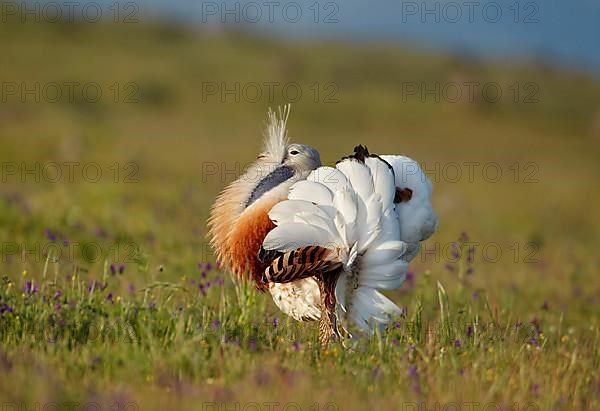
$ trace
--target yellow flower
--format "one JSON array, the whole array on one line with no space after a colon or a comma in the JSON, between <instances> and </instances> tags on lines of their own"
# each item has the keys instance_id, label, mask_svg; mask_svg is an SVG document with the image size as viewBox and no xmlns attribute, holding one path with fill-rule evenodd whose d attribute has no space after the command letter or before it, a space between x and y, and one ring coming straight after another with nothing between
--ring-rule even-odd
<instances>
[{"instance_id":1,"label":"yellow flower","mask_svg":"<svg viewBox=\"0 0 600 411\"><path fill-rule=\"evenodd\" d=\"M569 341L569 336L567 335L563 335L561 339L561 342L565 343Z\"/></svg>"},{"instance_id":2,"label":"yellow flower","mask_svg":"<svg viewBox=\"0 0 600 411\"><path fill-rule=\"evenodd\" d=\"M22 276L25 277L27 276L27 270L23 270L22 272Z\"/></svg>"}]
</instances>

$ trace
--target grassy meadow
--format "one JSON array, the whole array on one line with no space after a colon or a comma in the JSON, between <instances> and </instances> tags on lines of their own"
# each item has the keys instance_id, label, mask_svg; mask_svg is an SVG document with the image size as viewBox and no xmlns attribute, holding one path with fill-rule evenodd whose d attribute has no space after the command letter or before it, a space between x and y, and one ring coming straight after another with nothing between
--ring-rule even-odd
<instances>
[{"instance_id":1,"label":"grassy meadow","mask_svg":"<svg viewBox=\"0 0 600 411\"><path fill-rule=\"evenodd\" d=\"M442 410L600 410L600 303L599 258L600 82L590 74L566 73L539 62L485 61L457 56L429 54L388 45L289 42L232 32L199 32L152 22L133 24L0 24L0 98L0 253L0 399L4 410L66 409L75 402L80 409L144 410L351 410L355 409ZM433 181L435 206L441 226L413 263L404 288L389 294L404 310L385 333L321 351L316 344L317 324L297 323L281 315L268 296L236 283L219 267L206 243L206 221L213 198L259 154L266 109L293 100L289 129L292 140L315 146L329 165L361 142L377 153L402 153L420 161ZM456 86L475 82L492 87L488 92L454 98Z\"/></svg>"}]
</instances>

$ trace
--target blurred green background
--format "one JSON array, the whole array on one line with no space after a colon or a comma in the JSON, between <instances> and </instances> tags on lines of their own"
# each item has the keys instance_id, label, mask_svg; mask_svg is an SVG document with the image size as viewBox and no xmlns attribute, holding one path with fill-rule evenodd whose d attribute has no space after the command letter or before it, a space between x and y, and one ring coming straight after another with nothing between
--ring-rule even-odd
<instances>
[{"instance_id":1,"label":"blurred green background","mask_svg":"<svg viewBox=\"0 0 600 411\"><path fill-rule=\"evenodd\" d=\"M44 267L49 243L61 250L57 271L61 276L76 272L85 280L98 279L107 264L125 264L125 275L112 287L125 294L129 283L139 288L151 281L176 281L193 273L198 262L214 261L206 242L206 221L213 198L259 154L267 108L293 102L288 131L293 141L316 146L324 163L332 164L358 144L366 144L372 152L405 154L421 162L434 184L433 203L442 223L411 268L418 280L428 276L443 282L450 291L457 287L456 272L445 266L453 262L449 246L464 232L477 244L471 287L486 294L492 306L511 311L511 318L529 320L547 303L563 324L598 330L600 215L596 205L600 199L600 82L593 72L563 70L549 64L472 58L450 53L431 53L386 42L365 44L324 40L283 39L276 36L248 34L238 28L208 31L152 20L131 24L46 23L26 24L11 20L0 24L0 78L3 84L0 105L0 162L2 166L0 202L1 275L19 282L23 271L38 279ZM391 294L402 305L413 301L409 290ZM87 243L100 248L100 256L80 252ZM464 84L479 83L471 99ZM50 355L47 363L59 366L60 358ZM71 163L76 162L72 182L67 173ZM598 362L597 345L589 367ZM63 96L55 99L56 84ZM454 98L457 86L463 96ZM503 95L495 102L495 90ZM56 164L62 176L55 177Z\"/></svg>"}]
</instances>

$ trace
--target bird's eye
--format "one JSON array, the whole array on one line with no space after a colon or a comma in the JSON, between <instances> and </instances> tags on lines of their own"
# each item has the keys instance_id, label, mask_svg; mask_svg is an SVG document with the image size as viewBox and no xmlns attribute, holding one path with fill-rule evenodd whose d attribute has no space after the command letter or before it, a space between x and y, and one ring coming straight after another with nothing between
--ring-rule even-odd
<instances>
[{"instance_id":1,"label":"bird's eye","mask_svg":"<svg viewBox=\"0 0 600 411\"><path fill-rule=\"evenodd\" d=\"M299 151L295 150L294 150L290 151L291 156L292 155L296 155L299 154Z\"/></svg>"}]
</instances>

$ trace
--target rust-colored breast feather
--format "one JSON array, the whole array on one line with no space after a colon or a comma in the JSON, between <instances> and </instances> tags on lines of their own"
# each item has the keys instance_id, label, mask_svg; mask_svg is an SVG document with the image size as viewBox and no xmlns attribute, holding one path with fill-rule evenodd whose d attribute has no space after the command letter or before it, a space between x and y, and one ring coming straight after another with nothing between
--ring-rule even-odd
<instances>
[{"instance_id":1,"label":"rust-colored breast feather","mask_svg":"<svg viewBox=\"0 0 600 411\"><path fill-rule=\"evenodd\" d=\"M242 213L236 222L230 234L228 251L230 258L231 270L237 275L244 276L247 272L259 290L266 290L266 284L263 283L262 275L267 266L259 261L258 256L259 251L266 236L275 226L273 222L269 219L268 214L277 201L264 199L257 202Z\"/></svg>"},{"instance_id":2,"label":"rust-colored breast feather","mask_svg":"<svg viewBox=\"0 0 600 411\"><path fill-rule=\"evenodd\" d=\"M217 198L211 210L211 215L209 219L210 239L211 244L224 268L228 269L238 276L251 278L259 289L266 290L266 286L262 281L262 273L266 267L258 262L258 253L267 233L274 228L274 224L269 220L268 213L279 200L276 196L263 196L246 209L245 205L255 186L256 181L269 170L269 163L259 160L250 167L247 174L230 184Z\"/></svg>"}]
</instances>

